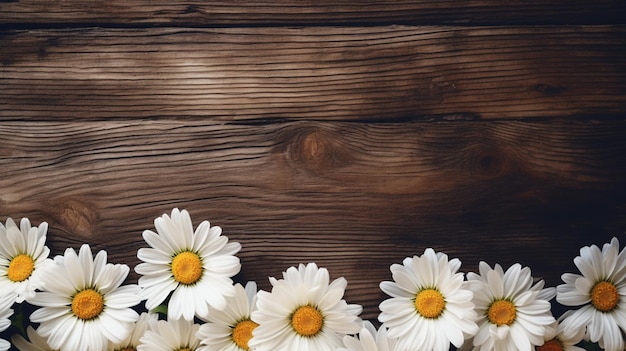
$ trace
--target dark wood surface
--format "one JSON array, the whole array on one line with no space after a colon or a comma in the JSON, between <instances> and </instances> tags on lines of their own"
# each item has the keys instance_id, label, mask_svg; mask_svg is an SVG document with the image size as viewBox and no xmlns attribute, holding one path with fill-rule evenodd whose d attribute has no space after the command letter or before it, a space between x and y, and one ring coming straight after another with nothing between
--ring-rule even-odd
<instances>
[{"instance_id":1,"label":"dark wood surface","mask_svg":"<svg viewBox=\"0 0 626 351\"><path fill-rule=\"evenodd\" d=\"M311 2L301 5L277 2L135 2L63 1L53 4L43 1L4 1L0 3L0 219L28 217L35 223L47 221L50 225L48 241L54 255L85 242L109 252L110 261L135 266L143 229L152 229L154 218L176 207L188 209L195 224L205 219L224 228L224 234L241 243L242 270L237 281L256 280L263 289L269 288L268 276L279 276L288 266L314 261L330 270L331 276L348 278L347 301L364 305L363 318L375 319L383 296L378 282L390 279L389 266L430 246L462 260L462 271L474 271L481 260L506 266L519 261L552 286L559 284L561 273L575 270L572 261L581 246L606 242L615 235L626 245L626 39L623 2L541 1L460 1L348 2Z\"/></svg>"},{"instance_id":2,"label":"dark wood surface","mask_svg":"<svg viewBox=\"0 0 626 351\"><path fill-rule=\"evenodd\" d=\"M180 1L155 0L148 3L136 0L66 0L55 2L53 7L49 2L38 0L1 0L0 5L0 24L27 26L39 25L76 26L93 25L130 27L147 26L170 26L183 27L206 26L300 26L414 24L465 24L470 23L478 25L511 24L527 25L532 24L606 24L625 23L626 6L622 1L608 0L587 1L583 0L511 0L503 1L469 0L465 1L451 0L395 0L391 2L382 0L351 1L345 0L293 1L286 0L224 1L204 1L200 0Z\"/></svg>"},{"instance_id":3,"label":"dark wood surface","mask_svg":"<svg viewBox=\"0 0 626 351\"><path fill-rule=\"evenodd\" d=\"M129 119L163 117L232 120L280 118L302 120L365 120L416 119L434 115L465 119L489 119L581 116L599 118L626 110L626 64L622 54L626 43L626 26L504 27L385 26L381 27L234 28L221 29L106 29L12 30L0 39L4 92L0 98L1 118L68 119Z\"/></svg>"}]
</instances>

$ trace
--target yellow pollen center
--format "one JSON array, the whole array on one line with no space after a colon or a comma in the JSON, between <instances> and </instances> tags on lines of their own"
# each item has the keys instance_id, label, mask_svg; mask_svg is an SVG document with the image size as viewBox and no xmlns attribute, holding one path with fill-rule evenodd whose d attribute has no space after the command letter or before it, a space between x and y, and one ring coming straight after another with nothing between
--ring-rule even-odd
<instances>
[{"instance_id":1,"label":"yellow pollen center","mask_svg":"<svg viewBox=\"0 0 626 351\"><path fill-rule=\"evenodd\" d=\"M182 348L178 349L178 351L192 351L192 349L188 348Z\"/></svg>"},{"instance_id":2,"label":"yellow pollen center","mask_svg":"<svg viewBox=\"0 0 626 351\"><path fill-rule=\"evenodd\" d=\"M75 316L81 319L86 320L90 320L96 317L103 311L104 307L104 300L103 296L99 293L92 289L86 289L81 291L74 296L72 300L71 309Z\"/></svg>"},{"instance_id":3,"label":"yellow pollen center","mask_svg":"<svg viewBox=\"0 0 626 351\"><path fill-rule=\"evenodd\" d=\"M311 336L315 335L322 329L323 323L323 317L321 313L315 308L308 305L299 307L292 316L291 321L292 326L295 331L299 334L305 336Z\"/></svg>"},{"instance_id":4,"label":"yellow pollen center","mask_svg":"<svg viewBox=\"0 0 626 351\"><path fill-rule=\"evenodd\" d=\"M442 294L438 291L434 289L424 289L417 294L414 304L416 309L419 314L426 318L436 318L440 316L443 312L446 304L445 300Z\"/></svg>"},{"instance_id":5,"label":"yellow pollen center","mask_svg":"<svg viewBox=\"0 0 626 351\"><path fill-rule=\"evenodd\" d=\"M561 342L556 339L552 339L552 340L547 341L542 345L535 348L536 351L563 351L563 347L561 343Z\"/></svg>"},{"instance_id":6,"label":"yellow pollen center","mask_svg":"<svg viewBox=\"0 0 626 351\"><path fill-rule=\"evenodd\" d=\"M516 317L516 307L512 302L504 300L497 300L491 304L488 310L488 318L490 322L498 326L505 325L511 325L515 321Z\"/></svg>"},{"instance_id":7,"label":"yellow pollen center","mask_svg":"<svg viewBox=\"0 0 626 351\"><path fill-rule=\"evenodd\" d=\"M249 350L248 343L252 336L252 331L259 325L251 320L243 320L234 327L232 331L232 338L235 344L240 348L245 350Z\"/></svg>"},{"instance_id":8,"label":"yellow pollen center","mask_svg":"<svg viewBox=\"0 0 626 351\"><path fill-rule=\"evenodd\" d=\"M35 267L33 259L29 255L21 254L14 257L11 261L8 268L7 273L9 279L14 282L20 282L25 280L30 277Z\"/></svg>"},{"instance_id":9,"label":"yellow pollen center","mask_svg":"<svg viewBox=\"0 0 626 351\"><path fill-rule=\"evenodd\" d=\"M196 283L202 277L203 269L202 262L199 256L193 252L185 251L176 255L173 259L171 269L175 280L180 283L188 285Z\"/></svg>"},{"instance_id":10,"label":"yellow pollen center","mask_svg":"<svg viewBox=\"0 0 626 351\"><path fill-rule=\"evenodd\" d=\"M591 301L594 307L599 310L603 312L607 312L612 310L618 305L619 299L619 293L617 287L611 283L605 281L601 281L594 286L591 291Z\"/></svg>"},{"instance_id":11,"label":"yellow pollen center","mask_svg":"<svg viewBox=\"0 0 626 351\"><path fill-rule=\"evenodd\" d=\"M135 351L137 350L133 347L128 347L121 349L115 351Z\"/></svg>"}]
</instances>

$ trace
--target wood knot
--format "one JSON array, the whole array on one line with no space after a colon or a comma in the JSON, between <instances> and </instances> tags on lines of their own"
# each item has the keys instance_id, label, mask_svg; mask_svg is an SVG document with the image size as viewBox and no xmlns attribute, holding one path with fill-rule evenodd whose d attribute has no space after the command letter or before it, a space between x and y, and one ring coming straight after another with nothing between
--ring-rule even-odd
<instances>
[{"instance_id":1,"label":"wood knot","mask_svg":"<svg viewBox=\"0 0 626 351\"><path fill-rule=\"evenodd\" d=\"M471 167L475 176L489 179L499 177L509 173L512 171L512 165L506 154L497 149L481 153L477 153L473 161Z\"/></svg>"},{"instance_id":2,"label":"wood knot","mask_svg":"<svg viewBox=\"0 0 626 351\"><path fill-rule=\"evenodd\" d=\"M488 154L482 156L478 161L478 169L479 173L487 175L496 175L500 174L503 167L503 160L496 155Z\"/></svg>"},{"instance_id":3,"label":"wood knot","mask_svg":"<svg viewBox=\"0 0 626 351\"><path fill-rule=\"evenodd\" d=\"M97 212L90 206L84 202L76 199L71 198L62 200L58 203L53 205L58 222L70 233L86 238L90 238L95 235L97 222Z\"/></svg>"},{"instance_id":4,"label":"wood knot","mask_svg":"<svg viewBox=\"0 0 626 351\"><path fill-rule=\"evenodd\" d=\"M310 160L314 160L323 158L325 154L331 151L332 147L326 139L323 134L317 131L314 131L304 136L302 140L302 155L303 159Z\"/></svg>"},{"instance_id":5,"label":"wood knot","mask_svg":"<svg viewBox=\"0 0 626 351\"><path fill-rule=\"evenodd\" d=\"M342 146L342 139L340 135L324 129L311 129L307 128L297 133L295 133L290 142L290 158L294 161L304 164L306 168L314 170L320 170L339 167L346 164L351 157L348 149Z\"/></svg>"}]
</instances>

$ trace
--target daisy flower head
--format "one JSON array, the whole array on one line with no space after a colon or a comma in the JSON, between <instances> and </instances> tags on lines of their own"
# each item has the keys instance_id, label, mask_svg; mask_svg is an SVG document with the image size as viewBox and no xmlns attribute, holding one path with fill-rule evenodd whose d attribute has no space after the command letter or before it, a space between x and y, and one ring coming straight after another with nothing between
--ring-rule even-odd
<instances>
[{"instance_id":1,"label":"daisy flower head","mask_svg":"<svg viewBox=\"0 0 626 351\"><path fill-rule=\"evenodd\" d=\"M48 225L44 221L37 227L32 226L28 218L22 218L19 228L12 218L7 218L6 225L0 224L0 289L3 293L10 292L16 292L16 302L21 303L26 299L34 296L35 290L41 287L41 273L53 262L48 257L50 250L45 244Z\"/></svg>"},{"instance_id":2,"label":"daisy flower head","mask_svg":"<svg viewBox=\"0 0 626 351\"><path fill-rule=\"evenodd\" d=\"M158 320L158 316L156 313L142 312L138 319L131 328L131 331L128 335L123 341L116 343L110 343L107 351L135 351L140 343L140 339L144 336L147 330L154 330L156 326Z\"/></svg>"},{"instance_id":3,"label":"daisy flower head","mask_svg":"<svg viewBox=\"0 0 626 351\"><path fill-rule=\"evenodd\" d=\"M170 319L166 320L158 320L153 329L148 329L140 341L136 351L194 351L198 349L200 341L196 336L199 329L200 325L184 319Z\"/></svg>"},{"instance_id":4,"label":"daisy flower head","mask_svg":"<svg viewBox=\"0 0 626 351\"><path fill-rule=\"evenodd\" d=\"M561 323L562 319L568 315L571 311L566 311L559 319L559 320L546 329L546 333L544 336L544 341L543 345L537 346L535 347L535 351L585 351L585 349L577 346L576 345L581 342L584 336L585 330L581 329L573 332L565 332L563 324Z\"/></svg>"},{"instance_id":5,"label":"daisy flower head","mask_svg":"<svg viewBox=\"0 0 626 351\"><path fill-rule=\"evenodd\" d=\"M544 337L550 327L556 321L551 313L551 306L549 300L554 296L554 288L543 288L544 282L540 279L534 286L530 268L515 264L504 272L501 266L497 264L492 269L486 262L480 262L479 267L480 274L468 273L468 284L474 293L474 301L478 315L479 332L473 338L474 350L487 351L530 351L533 347L544 344Z\"/></svg>"},{"instance_id":6,"label":"daisy flower head","mask_svg":"<svg viewBox=\"0 0 626 351\"><path fill-rule=\"evenodd\" d=\"M620 251L618 238L614 238L608 243L604 244L602 250L596 245L580 248L580 256L575 257L574 263L582 274L566 273L562 275L563 284L557 286L557 294L556 298L559 303L566 306L581 306L563 320L565 330L569 333L575 332L580 329L586 330L586 338L598 343L605 351L621 351L625 349L626 329L626 248Z\"/></svg>"},{"instance_id":7,"label":"daisy flower head","mask_svg":"<svg viewBox=\"0 0 626 351\"><path fill-rule=\"evenodd\" d=\"M252 336L252 332L259 325L251 320L251 314L256 308L257 286L255 282L251 281L246 284L245 288L240 284L235 284L236 294L231 297L227 297L227 306L222 310L211 310L207 318L202 320L207 322L202 324L197 335L201 342L201 346L197 349L200 351L249 351L248 343Z\"/></svg>"},{"instance_id":8,"label":"daisy flower head","mask_svg":"<svg viewBox=\"0 0 626 351\"><path fill-rule=\"evenodd\" d=\"M169 216L165 214L155 219L154 223L157 233L147 229L142 236L150 248L139 248L137 256L142 262L135 267L135 271L142 276L138 280L147 309L152 310L171 296L168 305L168 318L192 320L194 316L205 317L208 313L209 306L218 309L226 308L226 297L235 295L235 291L231 277L240 272L240 259L236 255L242 247L238 242L229 242L226 236L221 235L222 231L219 226L211 227L209 221L203 221L194 231L189 212L175 208Z\"/></svg>"},{"instance_id":9,"label":"daisy flower head","mask_svg":"<svg viewBox=\"0 0 626 351\"><path fill-rule=\"evenodd\" d=\"M52 265L43 277L43 291L38 291L33 298L27 300L30 304L41 307L30 314L30 322L41 323L36 332L46 338L49 345L56 350L67 351L98 351L105 350L109 342L121 342L128 334L133 322L137 320L138 314L131 308L141 302L139 296L140 290L137 285L129 285L121 286L130 271L128 265L107 263L107 251L99 251L94 258L90 246L84 243L77 254L72 248L66 249L63 256L56 256Z\"/></svg>"},{"instance_id":10,"label":"daisy flower head","mask_svg":"<svg viewBox=\"0 0 626 351\"><path fill-rule=\"evenodd\" d=\"M18 334L12 336L12 343L18 350L23 351L56 351L51 347L50 347L47 341L47 338L41 336L37 332L33 327L29 325L26 330L28 341L22 336Z\"/></svg>"},{"instance_id":11,"label":"daisy flower head","mask_svg":"<svg viewBox=\"0 0 626 351\"><path fill-rule=\"evenodd\" d=\"M378 319L389 329L389 337L398 338L398 349L403 350L449 350L451 344L460 347L466 339L479 330L475 322L476 315L472 301L472 291L465 287L463 273L457 273L462 263L457 259L448 260L448 256L428 248L422 256L406 257L401 264L393 264L390 268L394 282L381 282L380 289L391 297L380 304L379 308L381 312Z\"/></svg>"},{"instance_id":12,"label":"daisy flower head","mask_svg":"<svg viewBox=\"0 0 626 351\"><path fill-rule=\"evenodd\" d=\"M344 347L338 348L337 351L394 351L395 349L396 340L388 337L387 327L382 326L377 330L370 321L364 321L362 329L359 331L358 336L345 335L343 339Z\"/></svg>"},{"instance_id":13,"label":"daisy flower head","mask_svg":"<svg viewBox=\"0 0 626 351\"><path fill-rule=\"evenodd\" d=\"M13 314L12 306L15 301L15 297L14 294L4 294L0 296L0 332L4 331L10 327L11 323L10 318ZM10 347L10 343L6 340L0 338L0 351L7 351Z\"/></svg>"},{"instance_id":14,"label":"daisy flower head","mask_svg":"<svg viewBox=\"0 0 626 351\"><path fill-rule=\"evenodd\" d=\"M261 291L257 293L257 310L252 312L252 321L260 325L253 330L253 336L249 343L250 349L260 351L334 351L342 345L342 339L345 335L357 333L361 329L362 321L358 316L362 310L361 305L348 304L342 299L348 282L344 277L338 278L329 283L329 272L324 268L318 268L315 263L288 268L283 274L283 279L270 278L271 292Z\"/></svg>"}]
</instances>

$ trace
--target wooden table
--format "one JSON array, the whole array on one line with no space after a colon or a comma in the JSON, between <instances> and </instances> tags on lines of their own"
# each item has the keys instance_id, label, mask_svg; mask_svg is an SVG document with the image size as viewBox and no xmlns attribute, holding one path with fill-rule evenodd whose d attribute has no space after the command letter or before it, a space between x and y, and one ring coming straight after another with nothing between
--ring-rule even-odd
<instances>
[{"instance_id":1,"label":"wooden table","mask_svg":"<svg viewBox=\"0 0 626 351\"><path fill-rule=\"evenodd\" d=\"M261 288L269 290L268 276L278 276L290 266L311 261L329 269L332 279L344 275L349 283L345 299L364 306L363 318L375 320L383 295L378 282L390 279L389 266L430 247L462 260L464 272L476 270L479 261L507 266L519 261L552 286L561 283L560 274L576 270L572 262L582 245L603 244L615 235L626 245L626 3L608 0L415 1L194 1L4 0L0 2L0 219L28 217L35 223L49 222L48 243L54 255L83 243L108 251L110 262L137 265L136 249L146 246L140 233L153 227L153 219L177 207L189 210L195 225L204 219L222 227L226 236L242 244L240 282L256 280Z\"/></svg>"}]
</instances>

